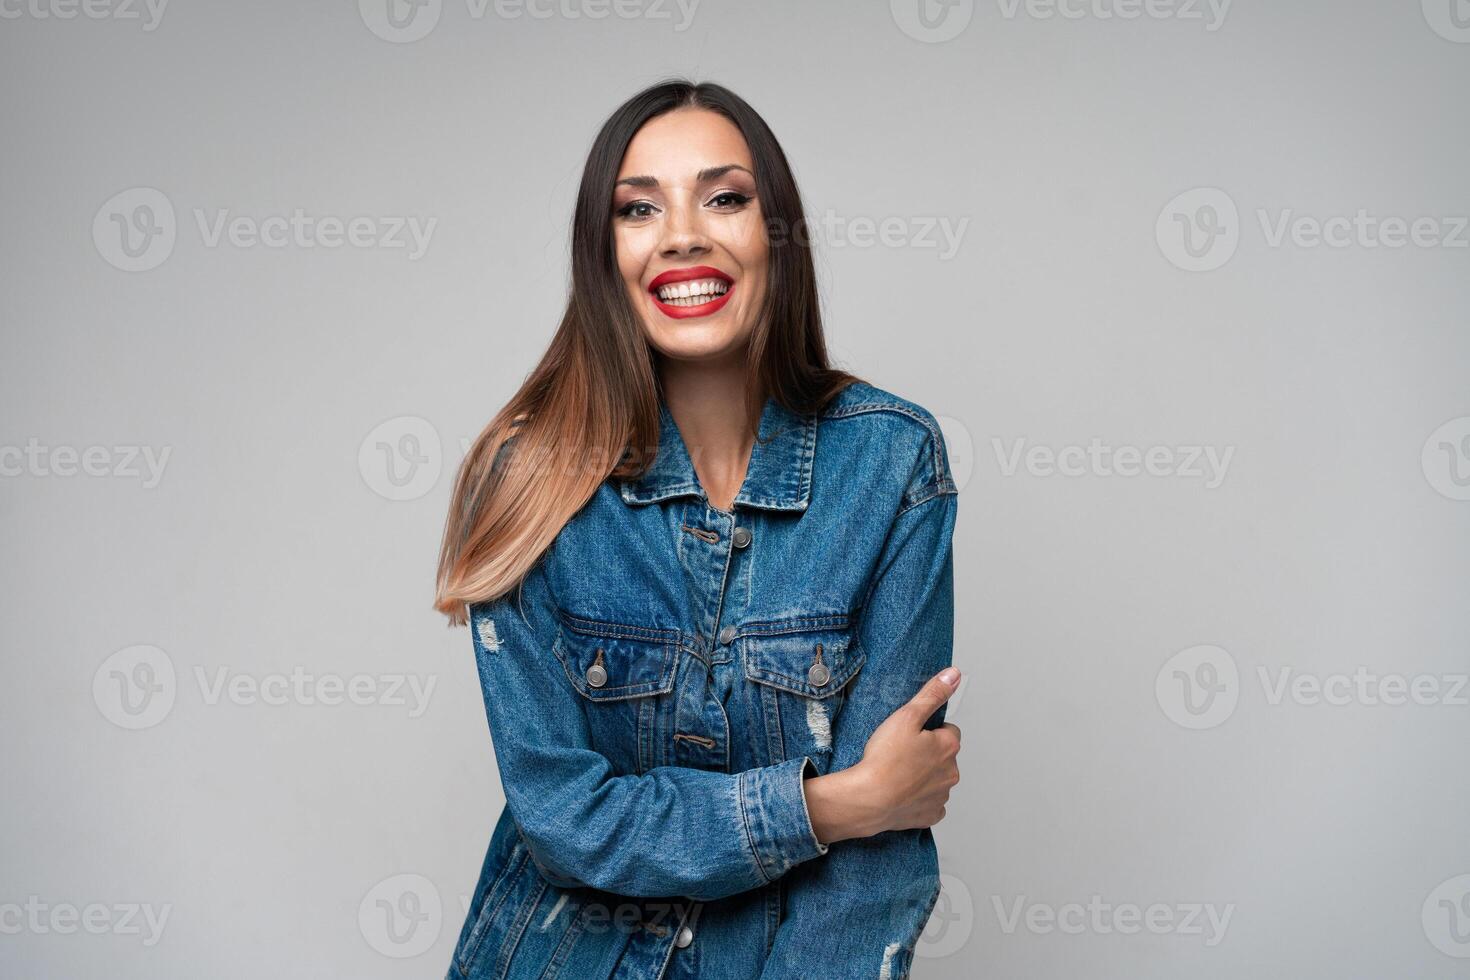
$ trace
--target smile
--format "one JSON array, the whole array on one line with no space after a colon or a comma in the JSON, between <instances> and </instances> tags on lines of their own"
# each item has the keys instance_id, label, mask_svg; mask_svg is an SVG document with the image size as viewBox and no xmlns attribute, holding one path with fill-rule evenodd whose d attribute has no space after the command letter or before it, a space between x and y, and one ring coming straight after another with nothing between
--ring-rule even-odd
<instances>
[{"instance_id":1,"label":"smile","mask_svg":"<svg viewBox=\"0 0 1470 980\"><path fill-rule=\"evenodd\" d=\"M705 265L663 272L649 284L648 291L654 303L665 315L675 318L685 318L705 316L715 313L727 303L735 285L734 279L717 269Z\"/></svg>"}]
</instances>

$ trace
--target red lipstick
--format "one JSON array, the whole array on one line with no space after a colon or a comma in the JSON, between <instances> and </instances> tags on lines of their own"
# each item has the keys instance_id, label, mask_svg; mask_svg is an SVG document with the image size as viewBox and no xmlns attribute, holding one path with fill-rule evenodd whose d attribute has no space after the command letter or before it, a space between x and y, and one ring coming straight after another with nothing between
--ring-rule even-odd
<instances>
[{"instance_id":1,"label":"red lipstick","mask_svg":"<svg viewBox=\"0 0 1470 980\"><path fill-rule=\"evenodd\" d=\"M707 266L696 266L665 271L653 279L648 288L649 293L658 309L670 318L686 318L706 316L715 313L727 303L735 287L735 280L721 270ZM669 285L694 280L716 280L726 284L726 290L723 294L712 297L709 301L693 305L676 305L664 302L657 295L659 289Z\"/></svg>"}]
</instances>

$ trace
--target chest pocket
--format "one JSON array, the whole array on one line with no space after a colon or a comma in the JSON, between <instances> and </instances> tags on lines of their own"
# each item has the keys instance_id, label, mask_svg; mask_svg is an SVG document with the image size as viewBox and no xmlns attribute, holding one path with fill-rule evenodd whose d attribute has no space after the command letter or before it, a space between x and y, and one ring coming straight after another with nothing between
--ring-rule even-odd
<instances>
[{"instance_id":1,"label":"chest pocket","mask_svg":"<svg viewBox=\"0 0 1470 980\"><path fill-rule=\"evenodd\" d=\"M654 740L661 706L667 704L673 686L680 635L676 630L655 629L581 618L562 611L560 627L552 649L572 685L583 700L595 748L609 759L618 773L641 773L654 764Z\"/></svg>"},{"instance_id":2,"label":"chest pocket","mask_svg":"<svg viewBox=\"0 0 1470 980\"><path fill-rule=\"evenodd\" d=\"M736 642L745 677L760 686L762 706L769 722L775 716L781 735L781 746L772 746L772 754L781 756L778 762L808 754L824 773L832 754L832 733L846 698L846 688L866 658L856 641L846 615L832 615L743 625Z\"/></svg>"}]
</instances>

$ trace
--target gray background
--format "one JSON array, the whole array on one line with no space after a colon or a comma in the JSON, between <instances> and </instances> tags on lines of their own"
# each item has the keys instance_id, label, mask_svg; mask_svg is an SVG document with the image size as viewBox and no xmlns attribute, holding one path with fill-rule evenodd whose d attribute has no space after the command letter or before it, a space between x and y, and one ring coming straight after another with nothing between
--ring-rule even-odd
<instances>
[{"instance_id":1,"label":"gray background","mask_svg":"<svg viewBox=\"0 0 1470 980\"><path fill-rule=\"evenodd\" d=\"M394 36L379 1L239 4L175 0L152 27L145 7L74 9L61 0L30 0L0 20L3 244L0 380L0 745L0 974L17 977L435 977L443 974L501 797L467 633L444 629L429 600L452 467L546 346L565 299L567 234L579 169L595 129L622 98L673 71L730 85L764 114L784 144L815 218L830 342L841 365L942 415L962 488L956 552L963 780L938 831L946 895L918 953L915 977L1465 977L1470 962L1470 786L1465 777L1470 659L1470 490L1470 355L1466 161L1470 39L1444 2L1285 2L1143 9L1108 0L1050 8L960 2L925 30L912 2L698 3L689 22L672 3L565 1L549 17L444 0ZM258 222L299 209L313 218L369 219L372 245L253 247L206 234L221 212ZM1379 704L1372 683L1334 705L1272 694L1282 671L1323 681L1361 669L1439 687L1431 703ZM1337 247L1273 236L1277 221L1357 215L1433 220L1418 244L1372 247L1371 228ZM1013 449L1085 447L1094 439L1111 447L1171 447L1151 474L1008 464ZM293 674L381 694L335 705L291 690L276 704L213 687ZM405 216L436 222L423 255L376 241ZM115 220L145 219L150 187L154 235L130 272ZM1232 453L1222 480L1191 475L1188 446ZM128 446L169 455L159 480L132 475ZM1088 901L1107 907L1063 932L1045 914ZM1181 223L1221 232L1198 261L1186 252ZM160 935L125 914L129 904L169 913ZM1222 936L1187 911L1193 903L1231 914ZM1130 903L1173 924L1128 933ZM435 685L419 711L394 674ZM932 225L964 230L950 250Z\"/></svg>"}]
</instances>

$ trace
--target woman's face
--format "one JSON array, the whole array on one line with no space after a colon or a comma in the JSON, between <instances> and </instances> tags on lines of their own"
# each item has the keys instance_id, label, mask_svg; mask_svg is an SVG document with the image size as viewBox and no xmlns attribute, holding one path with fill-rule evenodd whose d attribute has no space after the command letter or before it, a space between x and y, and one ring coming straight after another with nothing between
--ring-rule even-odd
<instances>
[{"instance_id":1,"label":"woman's face","mask_svg":"<svg viewBox=\"0 0 1470 980\"><path fill-rule=\"evenodd\" d=\"M725 117L705 109L679 109L649 120L634 136L622 161L612 203L615 248L619 270L651 345L664 356L682 360L717 360L740 350L748 343L765 289L768 247L750 152L740 131Z\"/></svg>"}]
</instances>

